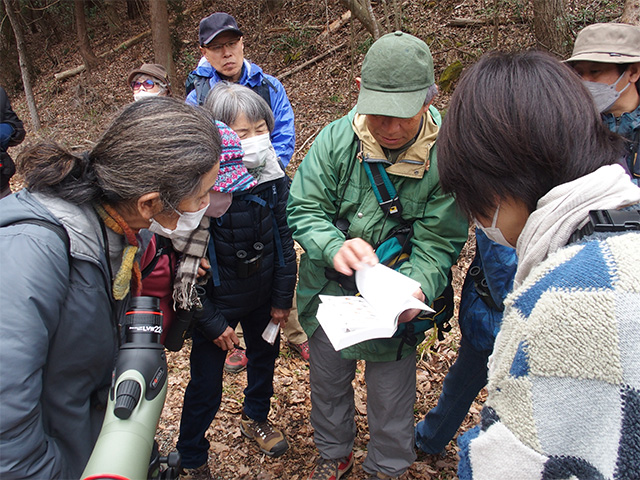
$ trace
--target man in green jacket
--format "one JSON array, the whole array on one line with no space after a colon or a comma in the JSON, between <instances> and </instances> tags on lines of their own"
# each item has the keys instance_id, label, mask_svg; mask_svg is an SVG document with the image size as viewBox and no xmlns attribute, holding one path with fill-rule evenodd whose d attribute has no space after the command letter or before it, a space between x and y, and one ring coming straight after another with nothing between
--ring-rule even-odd
<instances>
[{"instance_id":1,"label":"man in green jacket","mask_svg":"<svg viewBox=\"0 0 640 480\"><path fill-rule=\"evenodd\" d=\"M406 33L396 32L382 37L372 45L362 64L360 92L356 108L344 117L328 125L319 135L294 177L288 204L288 221L294 236L305 251L301 259L297 297L300 322L308 335L310 345L311 421L320 458L308 479L339 480L353 465L353 446L356 433L353 382L358 358L366 361L367 409L370 439L363 468L374 479L394 478L405 472L415 459L413 432L414 420L416 345L425 338L421 331L409 342L400 338L369 340L336 352L316 318L320 295L354 295L344 277L351 277L363 262L372 264L377 261L374 249L395 228L404 224L412 225L411 254L398 271L421 283L414 295L428 304L441 294L448 282L447 277L467 237L467 223L457 212L453 199L440 191L435 146L441 116L430 104L437 93L431 53L424 42ZM373 170L382 165L382 177L393 185L398 198L391 207L379 204L363 163ZM402 313L399 322L409 322L420 312L414 310Z\"/></svg>"}]
</instances>

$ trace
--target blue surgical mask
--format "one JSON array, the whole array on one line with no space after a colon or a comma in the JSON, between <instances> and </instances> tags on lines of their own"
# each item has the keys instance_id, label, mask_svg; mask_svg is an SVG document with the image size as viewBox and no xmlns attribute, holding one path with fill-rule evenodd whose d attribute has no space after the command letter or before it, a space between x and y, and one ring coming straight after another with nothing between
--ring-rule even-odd
<instances>
[{"instance_id":1,"label":"blue surgical mask","mask_svg":"<svg viewBox=\"0 0 640 480\"><path fill-rule=\"evenodd\" d=\"M501 231L496 225L500 207L499 203L497 207L493 217L492 223L490 227L485 227L477 220L475 220L476 225L481 229L488 238L494 242L507 247L514 248L516 246L511 245L506 239Z\"/></svg>"},{"instance_id":2,"label":"blue surgical mask","mask_svg":"<svg viewBox=\"0 0 640 480\"><path fill-rule=\"evenodd\" d=\"M606 113L614 104L623 92L629 87L630 83L629 83L620 91L616 91L616 86L623 77L625 72L623 72L613 84L600 83L583 80L583 83L592 95L595 105L600 113Z\"/></svg>"},{"instance_id":3,"label":"blue surgical mask","mask_svg":"<svg viewBox=\"0 0 640 480\"><path fill-rule=\"evenodd\" d=\"M159 235L170 239L189 235L194 230L198 227L209 205L207 203L207 206L195 212L183 212L181 213L175 210L179 216L176 227L173 229L168 229L152 218L148 230Z\"/></svg>"}]
</instances>

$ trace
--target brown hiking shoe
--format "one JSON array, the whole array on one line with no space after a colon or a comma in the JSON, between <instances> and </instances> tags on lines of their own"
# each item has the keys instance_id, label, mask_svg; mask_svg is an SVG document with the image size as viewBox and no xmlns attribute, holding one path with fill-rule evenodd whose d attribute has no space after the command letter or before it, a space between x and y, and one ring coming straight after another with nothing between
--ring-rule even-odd
<instances>
[{"instance_id":1,"label":"brown hiking shoe","mask_svg":"<svg viewBox=\"0 0 640 480\"><path fill-rule=\"evenodd\" d=\"M249 418L243 411L241 421L241 432L247 437L256 441L261 451L267 455L273 457L277 457L283 454L289 447L288 443L283 433L272 426L268 420L263 422L258 422Z\"/></svg>"},{"instance_id":2,"label":"brown hiking shoe","mask_svg":"<svg viewBox=\"0 0 640 480\"><path fill-rule=\"evenodd\" d=\"M180 470L179 477L182 480L211 480L213 479L207 462L199 467L190 469L191 468L183 468Z\"/></svg>"},{"instance_id":3,"label":"brown hiking shoe","mask_svg":"<svg viewBox=\"0 0 640 480\"><path fill-rule=\"evenodd\" d=\"M378 472L377 474L371 474L371 476L366 480L397 480L398 477L392 477L382 473Z\"/></svg>"},{"instance_id":4,"label":"brown hiking shoe","mask_svg":"<svg viewBox=\"0 0 640 480\"><path fill-rule=\"evenodd\" d=\"M325 459L321 457L317 460L317 465L309 475L308 480L338 480L347 475L353 466L354 461L352 452L348 455L350 456L341 459L333 460Z\"/></svg>"}]
</instances>

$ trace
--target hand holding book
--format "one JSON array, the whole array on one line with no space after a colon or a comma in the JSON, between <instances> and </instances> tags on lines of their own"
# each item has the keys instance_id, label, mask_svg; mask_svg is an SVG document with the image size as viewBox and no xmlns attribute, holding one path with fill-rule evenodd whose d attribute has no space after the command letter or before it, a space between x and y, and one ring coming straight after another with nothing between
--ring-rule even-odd
<instances>
[{"instance_id":1,"label":"hand holding book","mask_svg":"<svg viewBox=\"0 0 640 480\"><path fill-rule=\"evenodd\" d=\"M317 318L335 349L339 350L363 341L375 338L389 338L395 333L400 316L407 311L403 318L412 319L419 310L432 311L428 306L413 295L420 287L418 282L400 273L381 264L375 266L363 265L356 272L356 282L361 296L336 297L320 295L321 303L318 309Z\"/></svg>"}]
</instances>

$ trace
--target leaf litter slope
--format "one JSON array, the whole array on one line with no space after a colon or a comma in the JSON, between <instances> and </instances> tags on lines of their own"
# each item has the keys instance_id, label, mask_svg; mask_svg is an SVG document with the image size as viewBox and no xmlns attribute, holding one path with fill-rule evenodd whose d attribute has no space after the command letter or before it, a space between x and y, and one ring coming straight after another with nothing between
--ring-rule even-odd
<instances>
[{"instance_id":1,"label":"leaf litter slope","mask_svg":"<svg viewBox=\"0 0 640 480\"><path fill-rule=\"evenodd\" d=\"M177 81L173 88L174 96L183 97L183 81L200 57L197 45L197 27L199 19L215 11L226 11L234 15L244 33L245 55L271 74L282 77L296 116L296 150L288 171L292 176L320 129L352 108L358 96L354 80L371 39L358 22L347 22L328 35L321 35L331 23L339 19L346 11L337 0L313 1L286 0L279 12L269 12L258 2L244 0L207 2L199 0L184 0L179 11L170 13L175 44ZM78 75L62 82L53 80L53 74L80 65L81 61L72 32L63 42L53 43L41 31L26 38L35 73L34 91L43 126L42 137L53 139L77 151L88 149L117 111L132 100L126 83L127 71L144 63L154 63L151 38L105 58L95 71ZM274 395L269 419L288 436L290 448L281 458L271 459L260 453L256 445L242 436L239 424L246 378L245 372L235 375L225 373L222 405L206 435L211 443L209 459L211 469L218 478L253 480L298 480L307 477L317 455L310 423L309 372L307 364L283 340L274 375ZM468 28L447 26L453 17L488 19L491 14L484 0L456 1L403 2L403 29L422 38L429 44L433 54L437 80L446 67L458 61L467 66L496 44L502 49L515 50L533 47L530 7L514 2L505 2L499 18L506 19L495 29L493 25L478 25ZM459 335L457 323L453 321L454 329L432 348L422 345L418 347L415 416L418 421L436 404L444 376L455 358ZM158 429L157 439L163 454L172 451L177 441L183 394L189 379L190 341L181 351L168 354L169 372L168 395ZM150 28L147 19L127 20L123 10L121 30L110 28L103 16L88 18L94 51L99 54ZM456 479L457 449L454 441L449 444L441 456L421 455L402 479ZM354 447L356 464L350 478L359 480L367 477L361 466L369 436L366 421L366 388L363 363L359 363L355 381L357 435ZM454 269L454 283L457 301L466 270L473 256L473 242L467 242ZM621 13L607 11L606 3L575 2L571 6L574 17L587 11L610 16L609 21ZM31 132L27 105L23 93L8 86L14 108ZM478 423L481 406L486 394L482 392L472 406L459 433ZM341 47L296 73L286 75L290 70L337 46ZM446 110L450 92L444 90L434 104L440 109ZM25 143L10 152L15 155L37 139L32 133ZM385 2L373 2L378 18L383 16ZM17 175L11 183L15 191L23 186ZM382 21L386 31L392 30L391 23ZM42 45L50 45L44 56L41 52Z\"/></svg>"}]
</instances>

